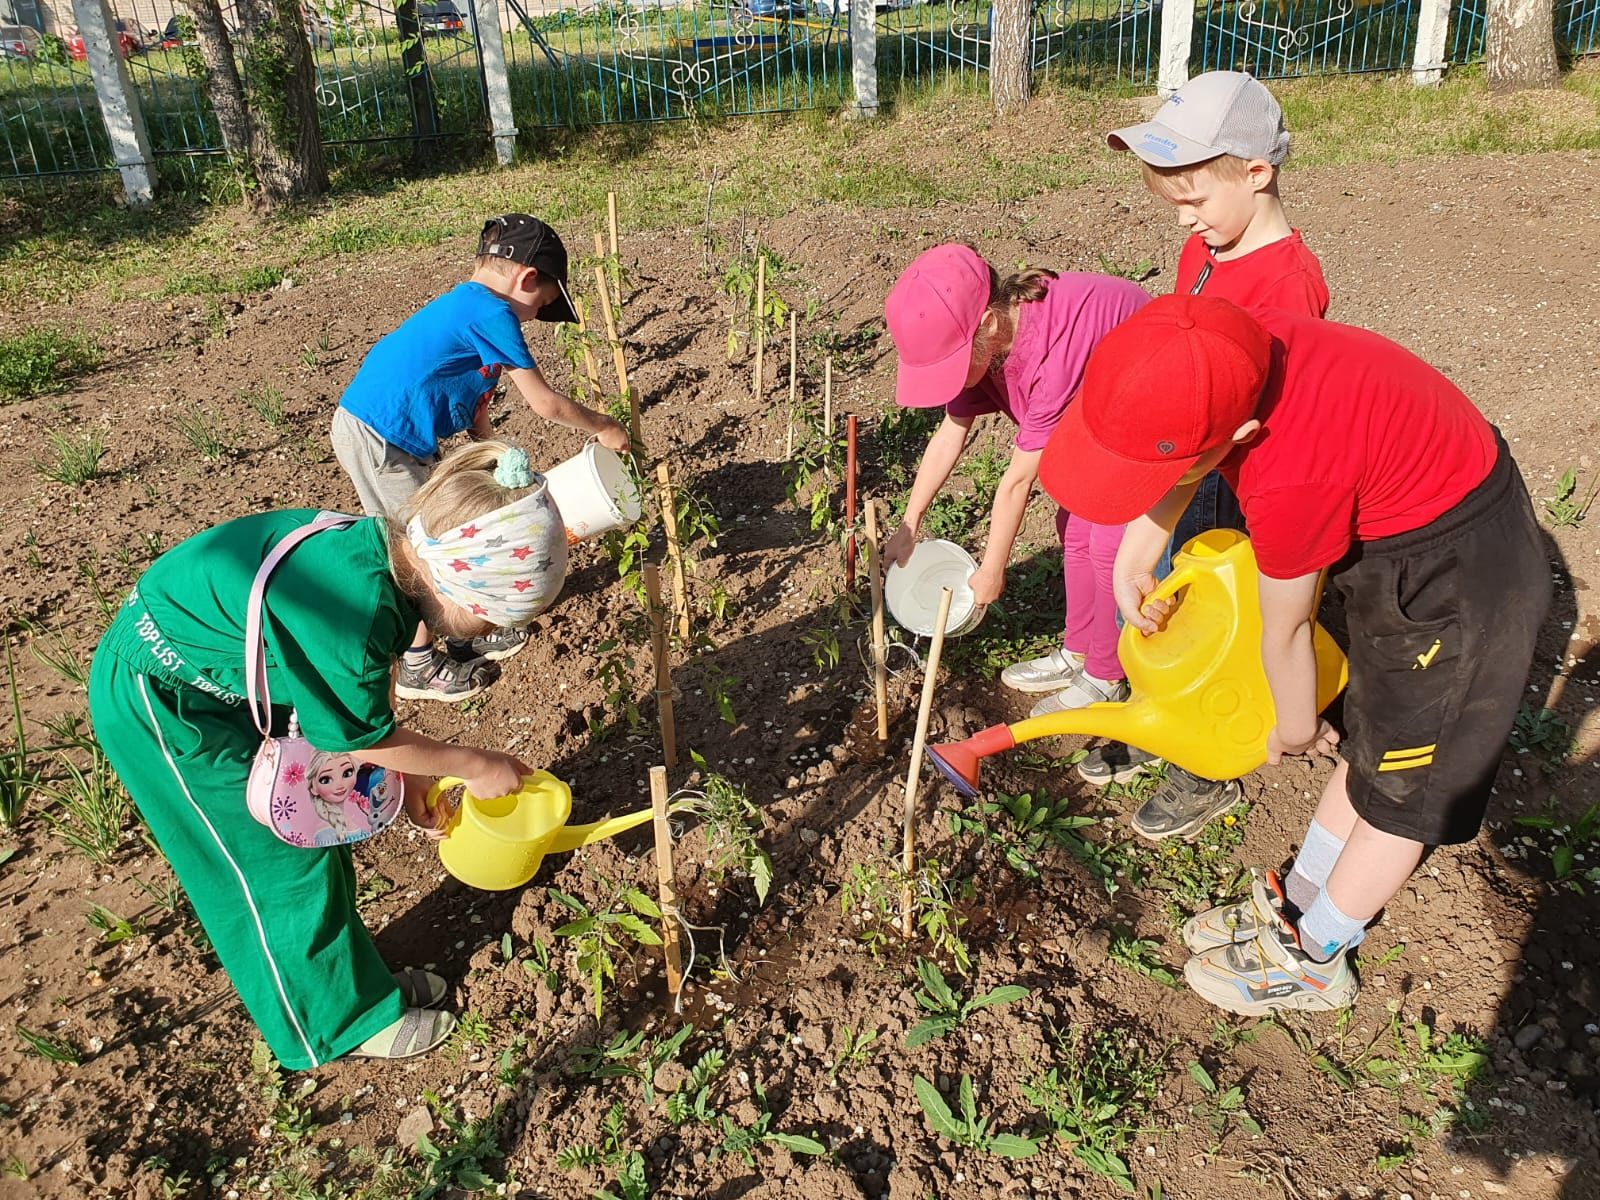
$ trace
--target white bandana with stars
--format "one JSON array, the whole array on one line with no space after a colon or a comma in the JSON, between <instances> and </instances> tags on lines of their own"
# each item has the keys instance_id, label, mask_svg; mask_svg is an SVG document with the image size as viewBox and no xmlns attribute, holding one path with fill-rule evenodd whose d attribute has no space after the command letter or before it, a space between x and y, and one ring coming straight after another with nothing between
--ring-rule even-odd
<instances>
[{"instance_id":1,"label":"white bandana with stars","mask_svg":"<svg viewBox=\"0 0 1600 1200\"><path fill-rule=\"evenodd\" d=\"M408 540L427 568L440 597L500 628L527 624L558 597L567 570L567 544L564 524L540 477L536 488L517 500L466 525L430 538L416 516L407 525Z\"/></svg>"}]
</instances>

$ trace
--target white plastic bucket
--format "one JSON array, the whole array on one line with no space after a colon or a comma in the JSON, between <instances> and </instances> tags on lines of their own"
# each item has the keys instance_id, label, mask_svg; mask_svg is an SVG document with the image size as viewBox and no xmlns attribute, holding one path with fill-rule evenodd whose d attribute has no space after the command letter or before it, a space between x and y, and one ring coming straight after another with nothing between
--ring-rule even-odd
<instances>
[{"instance_id":1,"label":"white plastic bucket","mask_svg":"<svg viewBox=\"0 0 1600 1200\"><path fill-rule=\"evenodd\" d=\"M918 542L904 565L891 565L886 573L884 587L885 602L891 615L900 626L918 636L932 636L937 617L941 588L950 587L953 593L945 637L959 637L975 628L983 618L987 608L974 602L968 580L979 564L961 547L945 539Z\"/></svg>"},{"instance_id":2,"label":"white plastic bucket","mask_svg":"<svg viewBox=\"0 0 1600 1200\"><path fill-rule=\"evenodd\" d=\"M591 538L632 525L642 513L640 499L620 456L597 443L590 443L577 455L550 469L545 475L550 497L561 513L570 543Z\"/></svg>"}]
</instances>

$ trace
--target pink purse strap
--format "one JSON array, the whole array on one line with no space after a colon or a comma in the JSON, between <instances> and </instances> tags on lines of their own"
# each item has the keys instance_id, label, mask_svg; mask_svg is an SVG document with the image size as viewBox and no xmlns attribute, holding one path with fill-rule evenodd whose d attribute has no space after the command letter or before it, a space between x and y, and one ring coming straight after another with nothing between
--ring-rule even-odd
<instances>
[{"instance_id":1,"label":"pink purse strap","mask_svg":"<svg viewBox=\"0 0 1600 1200\"><path fill-rule=\"evenodd\" d=\"M246 619L244 657L246 692L253 720L263 738L270 738L271 718L271 700L266 677L266 663L262 624L264 595L268 579L281 560L297 545L311 535L327 529L348 526L361 518L338 513L320 512L317 517L281 538L268 554L254 578L249 596Z\"/></svg>"}]
</instances>

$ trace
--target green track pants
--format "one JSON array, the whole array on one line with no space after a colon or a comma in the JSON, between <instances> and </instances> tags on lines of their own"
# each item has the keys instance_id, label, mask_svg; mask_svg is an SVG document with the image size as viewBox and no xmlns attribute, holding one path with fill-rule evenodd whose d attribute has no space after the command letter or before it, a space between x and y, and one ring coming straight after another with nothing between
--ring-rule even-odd
<instances>
[{"instance_id":1,"label":"green track pants","mask_svg":"<svg viewBox=\"0 0 1600 1200\"><path fill-rule=\"evenodd\" d=\"M309 1069L347 1052L402 1016L402 997L356 910L354 862L349 848L305 849L283 843L249 814L245 800L246 777L260 739L245 708L145 672L103 648L93 659L89 691L91 717L97 738L183 886L228 975L276 1058L287 1069Z\"/></svg>"}]
</instances>

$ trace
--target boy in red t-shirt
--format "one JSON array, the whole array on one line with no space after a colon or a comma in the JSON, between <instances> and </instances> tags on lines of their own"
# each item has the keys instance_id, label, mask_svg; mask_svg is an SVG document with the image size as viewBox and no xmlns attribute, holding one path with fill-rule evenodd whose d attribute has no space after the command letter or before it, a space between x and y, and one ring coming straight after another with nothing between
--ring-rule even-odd
<instances>
[{"instance_id":1,"label":"boy in red t-shirt","mask_svg":"<svg viewBox=\"0 0 1600 1200\"><path fill-rule=\"evenodd\" d=\"M1172 95L1149 122L1111 132L1107 140L1112 149L1132 151L1139 159L1147 189L1175 206L1180 226L1191 232L1179 256L1175 288L1178 294L1216 296L1249 310L1271 308L1321 318L1326 312L1330 297L1318 261L1286 218L1278 191L1279 168L1291 144L1280 107L1267 88L1245 72L1219 71L1200 74ZM1170 766L1161 787L1133 815L1132 828L1148 838L1191 836L1242 799L1238 781L1212 781ZM1236 497L1217 472L1204 478L1178 522L1156 573L1160 578L1170 570L1170 555L1197 534L1213 528L1246 528ZM1078 766L1079 775L1092 784L1126 782L1157 758L1140 749L1113 743L1095 748Z\"/></svg>"},{"instance_id":2,"label":"boy in red t-shirt","mask_svg":"<svg viewBox=\"0 0 1600 1200\"><path fill-rule=\"evenodd\" d=\"M1324 789L1308 836L1282 889L1273 874L1257 870L1250 899L1197 915L1182 931L1193 952L1185 977L1203 997L1237 1014L1340 1007L1354 1000L1358 983L1344 953L1411 874L1429 846L1466 842L1477 834L1505 742L1516 716L1550 590L1549 566L1525 487L1502 438L1448 379L1396 344L1364 330L1274 311L1249 314L1221 299L1170 295L1154 301L1102 340L1088 363L1082 390L1042 455L1040 480L1058 503L1094 522L1130 521L1114 568L1119 607L1128 623L1153 634L1172 603L1144 605L1173 526L1203 475L1218 468L1239 493L1260 569L1261 652L1278 722L1266 738L1268 760L1340 746L1341 761ZM1324 571L1344 597L1350 640L1344 740L1317 714L1312 629Z\"/></svg>"}]
</instances>

